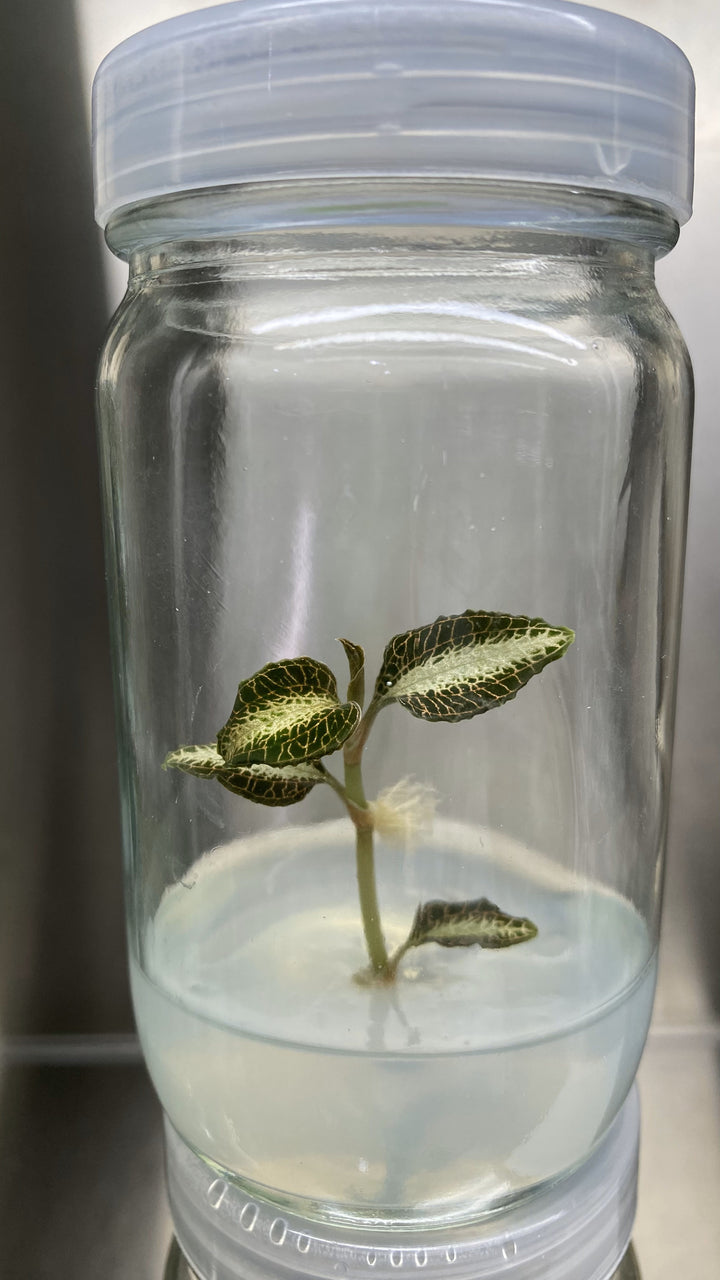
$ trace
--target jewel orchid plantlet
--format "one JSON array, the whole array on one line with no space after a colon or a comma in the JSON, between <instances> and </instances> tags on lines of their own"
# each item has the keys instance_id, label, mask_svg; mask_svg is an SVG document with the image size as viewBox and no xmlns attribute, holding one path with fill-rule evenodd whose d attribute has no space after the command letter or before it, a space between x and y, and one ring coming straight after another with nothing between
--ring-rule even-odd
<instances>
[{"instance_id":1,"label":"jewel orchid plantlet","mask_svg":"<svg viewBox=\"0 0 720 1280\"><path fill-rule=\"evenodd\" d=\"M569 628L551 626L539 618L470 610L394 636L387 645L371 697L365 711L365 658L362 646L342 638L350 673L346 701L340 702L335 674L324 664L306 656L268 664L240 684L230 717L218 733L216 744L181 747L169 753L163 765L216 781L232 792L262 805L283 806L301 801L316 784L326 784L337 794L355 827L357 879L362 923L370 965L359 981L393 982L403 956L412 948L431 942L447 947L478 945L483 948L507 947L533 938L538 930L530 920L509 915L485 898L464 902L433 901L419 905L407 939L391 956L388 952L380 919L374 860L374 837L379 823L380 805L367 802L362 775L363 752L378 713L395 702L417 717L430 722L459 722L500 706L508 701L550 662L563 656L575 637ZM343 748L344 779L331 774L323 759Z\"/></svg>"}]
</instances>

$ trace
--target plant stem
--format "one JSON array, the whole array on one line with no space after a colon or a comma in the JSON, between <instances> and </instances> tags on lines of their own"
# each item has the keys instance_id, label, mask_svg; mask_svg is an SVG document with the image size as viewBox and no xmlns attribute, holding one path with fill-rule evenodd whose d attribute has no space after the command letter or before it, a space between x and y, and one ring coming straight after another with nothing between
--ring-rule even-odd
<instances>
[{"instance_id":1,"label":"plant stem","mask_svg":"<svg viewBox=\"0 0 720 1280\"><path fill-rule=\"evenodd\" d=\"M346 769L346 786L347 784L347 768L355 765L360 766L362 755L366 741L375 719L382 704L377 698L373 699L355 731L345 744L344 749L344 757ZM358 773L360 791L364 796L361 772Z\"/></svg>"},{"instance_id":2,"label":"plant stem","mask_svg":"<svg viewBox=\"0 0 720 1280\"><path fill-rule=\"evenodd\" d=\"M398 962L393 964L389 957L381 925L375 873L373 821L365 794L362 773L362 753L374 720L383 703L377 697L372 700L357 729L344 746L344 786L321 764L325 779L342 800L356 829L356 873L363 930L373 976L388 981L394 980Z\"/></svg>"},{"instance_id":3,"label":"plant stem","mask_svg":"<svg viewBox=\"0 0 720 1280\"><path fill-rule=\"evenodd\" d=\"M371 967L376 976L387 974L389 959L381 925L375 874L373 827L365 796L359 752L357 759L345 758L345 793L352 806L349 811L356 828L356 872L363 928Z\"/></svg>"},{"instance_id":4,"label":"plant stem","mask_svg":"<svg viewBox=\"0 0 720 1280\"><path fill-rule=\"evenodd\" d=\"M379 976L388 974L388 955L381 926L375 879L373 833L372 827L356 827L356 871L363 928L371 966L374 973Z\"/></svg>"},{"instance_id":5,"label":"plant stem","mask_svg":"<svg viewBox=\"0 0 720 1280\"><path fill-rule=\"evenodd\" d=\"M345 765L345 786L323 764L319 765L326 781L341 799L356 829L356 871L363 928L372 972L376 977L393 978L396 968L389 959L381 926L375 876L373 828L372 818L365 796L360 762Z\"/></svg>"}]
</instances>

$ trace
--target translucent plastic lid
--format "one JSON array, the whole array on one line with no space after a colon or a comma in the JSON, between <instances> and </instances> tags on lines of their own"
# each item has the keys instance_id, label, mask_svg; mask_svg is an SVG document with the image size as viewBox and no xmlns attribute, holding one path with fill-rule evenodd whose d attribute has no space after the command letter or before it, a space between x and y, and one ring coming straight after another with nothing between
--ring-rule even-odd
<instances>
[{"instance_id":1,"label":"translucent plastic lid","mask_svg":"<svg viewBox=\"0 0 720 1280\"><path fill-rule=\"evenodd\" d=\"M570 185L638 196L667 208L681 224L691 213L694 83L689 61L673 43L645 26L598 9L551 0L269 0L240 0L152 26L118 46L100 65L94 84L94 133L97 219L104 227L117 210L162 194L248 182L291 178L405 175L496 178Z\"/></svg>"},{"instance_id":2,"label":"translucent plastic lid","mask_svg":"<svg viewBox=\"0 0 720 1280\"><path fill-rule=\"evenodd\" d=\"M579 1169L525 1200L473 1223L424 1232L398 1228L388 1234L373 1228L331 1226L309 1221L231 1186L210 1165L186 1146L167 1121L165 1129L169 1196L178 1241L198 1275L225 1280L399 1280L412 1274L420 1280L573 1280L610 1280L626 1250L635 1215L639 1134L639 1103L635 1089L595 1151Z\"/></svg>"}]
</instances>

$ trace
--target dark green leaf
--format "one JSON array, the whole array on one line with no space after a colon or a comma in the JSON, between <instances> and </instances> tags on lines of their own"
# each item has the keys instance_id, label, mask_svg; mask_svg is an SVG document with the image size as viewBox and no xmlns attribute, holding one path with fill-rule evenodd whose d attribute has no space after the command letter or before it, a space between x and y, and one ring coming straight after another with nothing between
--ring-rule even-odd
<instances>
[{"instance_id":1,"label":"dark green leaf","mask_svg":"<svg viewBox=\"0 0 720 1280\"><path fill-rule=\"evenodd\" d=\"M397 701L417 717L432 721L461 721L492 709L515 697L516 693L550 662L562 656L574 639L574 632L564 627L553 627L542 619L488 612L468 610L464 614L438 618L434 623L394 637L386 648L375 692L376 706Z\"/></svg>"},{"instance_id":2,"label":"dark green leaf","mask_svg":"<svg viewBox=\"0 0 720 1280\"><path fill-rule=\"evenodd\" d=\"M477 945L482 948L493 949L508 947L533 938L537 935L537 927L528 919L508 915L485 897L473 901L461 902L432 901L418 907L405 949L433 942L445 947L453 947Z\"/></svg>"},{"instance_id":3,"label":"dark green leaf","mask_svg":"<svg viewBox=\"0 0 720 1280\"><path fill-rule=\"evenodd\" d=\"M322 770L312 763L279 767L258 764L229 768L214 746L185 746L170 753L164 763L164 768L173 767L199 777L213 779L235 794L243 796L257 803L274 806L284 806L301 801L316 784L325 780Z\"/></svg>"},{"instance_id":4,"label":"dark green leaf","mask_svg":"<svg viewBox=\"0 0 720 1280\"><path fill-rule=\"evenodd\" d=\"M257 764L221 770L217 775L217 780L229 791L260 804L279 807L296 803L304 798L317 783L325 781L321 771L312 761L298 765L276 766Z\"/></svg>"},{"instance_id":5,"label":"dark green leaf","mask_svg":"<svg viewBox=\"0 0 720 1280\"><path fill-rule=\"evenodd\" d=\"M318 759L337 750L355 729L361 714L360 706L353 702L339 703L335 676L327 666L307 656L267 665L254 675L240 684L231 716L217 736L218 749L226 764L233 767L253 763L284 765Z\"/></svg>"}]
</instances>

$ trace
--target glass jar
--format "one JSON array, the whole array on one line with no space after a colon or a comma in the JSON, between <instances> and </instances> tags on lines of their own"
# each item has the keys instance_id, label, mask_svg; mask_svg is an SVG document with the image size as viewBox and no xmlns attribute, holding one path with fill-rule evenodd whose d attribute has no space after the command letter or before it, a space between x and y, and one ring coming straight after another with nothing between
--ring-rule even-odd
<instances>
[{"instance_id":1,"label":"glass jar","mask_svg":"<svg viewBox=\"0 0 720 1280\"><path fill-rule=\"evenodd\" d=\"M310 1222L417 1232L465 1224L554 1184L596 1152L630 1091L649 1024L655 978L687 501L691 376L683 340L654 287L654 265L690 212L692 75L679 50L642 26L573 5L455 0L439 17L427 0L376 5L248 0L151 28L109 56L96 81L98 212L113 250L130 261L129 287L103 348L99 411L116 668L133 996L146 1062L177 1141L210 1165L253 1226L252 1204L275 1204Z\"/></svg>"}]
</instances>

